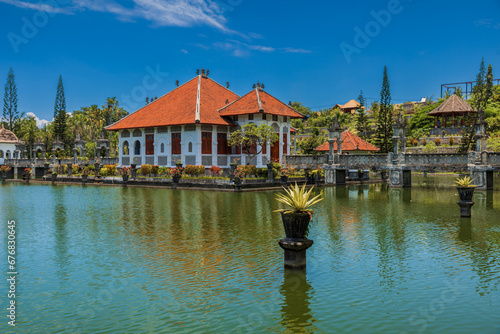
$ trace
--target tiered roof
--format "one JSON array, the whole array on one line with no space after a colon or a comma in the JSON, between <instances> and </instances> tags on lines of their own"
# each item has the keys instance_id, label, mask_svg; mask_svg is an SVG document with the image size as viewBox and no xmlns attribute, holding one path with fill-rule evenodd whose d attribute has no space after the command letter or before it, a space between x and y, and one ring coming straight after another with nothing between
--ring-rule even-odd
<instances>
[{"instance_id":1,"label":"tiered roof","mask_svg":"<svg viewBox=\"0 0 500 334\"><path fill-rule=\"evenodd\" d=\"M125 129L140 128L146 128L179 125L196 124L223 125L230 126L234 125L231 120L223 117L216 111L232 101L239 99L238 95L204 75L198 75L198 76L163 96L155 100L144 107L108 127L107 130L113 131Z\"/></svg>"},{"instance_id":2,"label":"tiered roof","mask_svg":"<svg viewBox=\"0 0 500 334\"><path fill-rule=\"evenodd\" d=\"M475 112L476 110L469 105L469 104L457 95L453 94L445 101L439 106L429 113L428 115L434 115L447 114L458 113L456 114L462 113Z\"/></svg>"},{"instance_id":3,"label":"tiered roof","mask_svg":"<svg viewBox=\"0 0 500 334\"><path fill-rule=\"evenodd\" d=\"M342 147L342 151L379 151L380 149L371 144L357 136L347 130L342 133L342 141L343 139ZM314 149L315 151L322 152L329 152L329 143L327 142ZM338 150L336 141L334 144L334 150Z\"/></svg>"},{"instance_id":4,"label":"tiered roof","mask_svg":"<svg viewBox=\"0 0 500 334\"><path fill-rule=\"evenodd\" d=\"M260 88L255 88L255 89L232 103L224 107L219 110L220 115L225 116L233 116L247 114L265 113L268 114L282 116L286 116L292 118L301 118L304 116Z\"/></svg>"}]
</instances>

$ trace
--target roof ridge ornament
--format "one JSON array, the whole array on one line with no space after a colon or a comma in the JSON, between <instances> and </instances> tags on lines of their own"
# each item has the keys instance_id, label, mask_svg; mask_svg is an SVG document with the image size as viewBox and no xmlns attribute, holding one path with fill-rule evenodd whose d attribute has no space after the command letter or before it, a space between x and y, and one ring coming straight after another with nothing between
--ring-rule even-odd
<instances>
[{"instance_id":1,"label":"roof ridge ornament","mask_svg":"<svg viewBox=\"0 0 500 334\"><path fill-rule=\"evenodd\" d=\"M265 87L264 84L261 84L260 81L258 83L253 85L253 88L256 89L256 87L259 91L263 91Z\"/></svg>"}]
</instances>

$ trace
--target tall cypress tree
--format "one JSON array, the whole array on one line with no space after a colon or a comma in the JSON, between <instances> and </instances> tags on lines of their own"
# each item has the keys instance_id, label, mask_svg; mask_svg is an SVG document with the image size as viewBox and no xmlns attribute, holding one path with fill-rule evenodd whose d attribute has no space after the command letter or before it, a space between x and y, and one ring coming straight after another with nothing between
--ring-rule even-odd
<instances>
[{"instance_id":1,"label":"tall cypress tree","mask_svg":"<svg viewBox=\"0 0 500 334\"><path fill-rule=\"evenodd\" d=\"M484 61L484 57L483 57L481 62L479 71L476 78L476 83L474 87L473 86L474 102L475 107L479 110L485 108L486 104L485 98L486 74L486 70Z\"/></svg>"},{"instance_id":2,"label":"tall cypress tree","mask_svg":"<svg viewBox=\"0 0 500 334\"><path fill-rule=\"evenodd\" d=\"M3 117L7 121L9 130L14 131L14 125L19 117L19 113L17 109L18 99L17 94L17 90L13 68L11 67L8 72L7 79L5 86L4 100L3 113Z\"/></svg>"},{"instance_id":3,"label":"tall cypress tree","mask_svg":"<svg viewBox=\"0 0 500 334\"><path fill-rule=\"evenodd\" d=\"M485 106L486 106L489 100L493 95L493 79L492 66L493 65L489 64L485 80Z\"/></svg>"},{"instance_id":4,"label":"tall cypress tree","mask_svg":"<svg viewBox=\"0 0 500 334\"><path fill-rule=\"evenodd\" d=\"M493 83L493 77L491 64L488 68L488 73L486 70L484 60L484 56L481 62L479 71L476 78L476 83L473 89L473 103L474 107L478 110L484 110L486 107L489 99L492 95ZM474 125L466 128L462 137L462 143L459 149L459 153L467 153L472 145L475 133L475 120Z\"/></svg>"},{"instance_id":5,"label":"tall cypress tree","mask_svg":"<svg viewBox=\"0 0 500 334\"><path fill-rule=\"evenodd\" d=\"M392 124L393 126L392 107L391 102L392 102L390 90L390 86L387 72L387 68L388 67L384 66L383 82L382 86L381 95L381 100L379 105L379 109L377 121L377 125L375 142L377 146L381 149L381 153L387 153L391 151L393 146L392 141L393 131Z\"/></svg>"},{"instance_id":6,"label":"tall cypress tree","mask_svg":"<svg viewBox=\"0 0 500 334\"><path fill-rule=\"evenodd\" d=\"M65 143L66 121L67 114L66 111L66 104L62 76L60 75L58 84L54 109L54 133L56 137L58 136L61 141Z\"/></svg>"}]
</instances>

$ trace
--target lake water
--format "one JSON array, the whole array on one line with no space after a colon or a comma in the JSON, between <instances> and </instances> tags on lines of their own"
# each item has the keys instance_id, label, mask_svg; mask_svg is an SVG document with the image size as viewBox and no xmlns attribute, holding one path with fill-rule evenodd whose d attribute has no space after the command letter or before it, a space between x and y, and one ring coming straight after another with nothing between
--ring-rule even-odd
<instances>
[{"instance_id":1,"label":"lake water","mask_svg":"<svg viewBox=\"0 0 500 334\"><path fill-rule=\"evenodd\" d=\"M456 191L451 185L453 178L414 176L412 189L390 189L382 184L324 188L326 200L317 205L309 236L315 243L308 251L307 273L283 271L283 251L276 242L285 235L279 214L271 212L281 207L274 199L275 191L240 193L160 189L5 183L0 186L0 210L1 230L0 269L7 278L7 220L15 220L17 225L17 327L7 326L7 281L0 285L1 333L496 333L500 333L500 196L498 180L495 192L476 192L472 219L460 218Z\"/></svg>"}]
</instances>

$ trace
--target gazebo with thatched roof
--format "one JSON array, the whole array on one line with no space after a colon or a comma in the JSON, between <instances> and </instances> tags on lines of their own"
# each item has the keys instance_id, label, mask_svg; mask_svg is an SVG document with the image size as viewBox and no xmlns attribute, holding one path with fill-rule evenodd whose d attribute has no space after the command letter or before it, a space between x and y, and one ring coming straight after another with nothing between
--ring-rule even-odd
<instances>
[{"instance_id":1,"label":"gazebo with thatched roof","mask_svg":"<svg viewBox=\"0 0 500 334\"><path fill-rule=\"evenodd\" d=\"M435 117L435 128L446 128L449 124L453 127L458 126L465 126L465 120L472 114L476 113L476 110L469 105L469 104L456 94L453 94L444 102L438 107L429 113L428 115Z\"/></svg>"}]
</instances>

